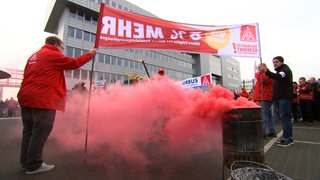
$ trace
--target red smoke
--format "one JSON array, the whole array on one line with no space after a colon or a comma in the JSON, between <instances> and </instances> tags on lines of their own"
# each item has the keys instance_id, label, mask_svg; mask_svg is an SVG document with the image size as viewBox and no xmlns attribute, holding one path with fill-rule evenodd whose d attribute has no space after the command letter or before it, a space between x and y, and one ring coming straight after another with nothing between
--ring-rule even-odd
<instances>
[{"instance_id":1,"label":"red smoke","mask_svg":"<svg viewBox=\"0 0 320 180\"><path fill-rule=\"evenodd\" d=\"M174 81L165 77L154 77L156 78L133 86L122 86L118 84L108 86L107 93L91 94L90 112L87 126L87 107L88 96L74 96L68 99L66 112L57 114L56 124L50 138L56 138L58 143L62 143L61 147L65 147L66 150L84 150L85 146L86 129L88 129L87 153L97 157L96 161L106 161L110 154L116 155L121 157L128 161L140 164L146 164L151 161L147 151L148 147L157 144L162 144L152 151L159 151L154 154L164 154L182 159L207 151L213 148L221 151L222 147L221 122L223 114L235 108L257 107L255 103L248 101L244 98L233 99L234 94L230 91L218 85L213 87L210 92L204 92L198 89L185 89L175 84Z\"/></svg>"}]
</instances>

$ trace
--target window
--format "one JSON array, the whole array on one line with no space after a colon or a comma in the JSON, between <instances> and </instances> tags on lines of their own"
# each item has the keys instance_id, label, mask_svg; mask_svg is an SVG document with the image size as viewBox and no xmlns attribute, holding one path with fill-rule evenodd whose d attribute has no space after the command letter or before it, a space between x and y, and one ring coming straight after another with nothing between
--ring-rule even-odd
<instances>
[{"instance_id":1,"label":"window","mask_svg":"<svg viewBox=\"0 0 320 180\"><path fill-rule=\"evenodd\" d=\"M116 83L116 74L111 74L111 83Z\"/></svg>"},{"instance_id":2,"label":"window","mask_svg":"<svg viewBox=\"0 0 320 180\"><path fill-rule=\"evenodd\" d=\"M80 29L76 29L76 37L77 39L81 39L82 41L82 32L84 32Z\"/></svg>"},{"instance_id":3,"label":"window","mask_svg":"<svg viewBox=\"0 0 320 180\"><path fill-rule=\"evenodd\" d=\"M69 11L70 11L69 16L75 18L76 16L76 9L71 7Z\"/></svg>"},{"instance_id":4,"label":"window","mask_svg":"<svg viewBox=\"0 0 320 180\"><path fill-rule=\"evenodd\" d=\"M84 31L84 40L86 41L90 41L90 32Z\"/></svg>"},{"instance_id":5,"label":"window","mask_svg":"<svg viewBox=\"0 0 320 180\"><path fill-rule=\"evenodd\" d=\"M74 57L77 57L81 55L81 49L75 48L75 52Z\"/></svg>"},{"instance_id":6,"label":"window","mask_svg":"<svg viewBox=\"0 0 320 180\"><path fill-rule=\"evenodd\" d=\"M112 56L111 60L111 64L114 65L116 65L117 57Z\"/></svg>"},{"instance_id":7,"label":"window","mask_svg":"<svg viewBox=\"0 0 320 180\"><path fill-rule=\"evenodd\" d=\"M98 72L98 80L103 80L104 78L104 73L100 72Z\"/></svg>"},{"instance_id":8,"label":"window","mask_svg":"<svg viewBox=\"0 0 320 180\"><path fill-rule=\"evenodd\" d=\"M122 59L120 58L118 58L117 64L118 66L122 66Z\"/></svg>"},{"instance_id":9,"label":"window","mask_svg":"<svg viewBox=\"0 0 320 180\"><path fill-rule=\"evenodd\" d=\"M68 28L68 36L73 37L75 37L75 28L70 26Z\"/></svg>"},{"instance_id":10,"label":"window","mask_svg":"<svg viewBox=\"0 0 320 180\"><path fill-rule=\"evenodd\" d=\"M130 61L130 68L132 68L133 70L134 66L134 62L132 61Z\"/></svg>"},{"instance_id":11,"label":"window","mask_svg":"<svg viewBox=\"0 0 320 180\"><path fill-rule=\"evenodd\" d=\"M95 34L91 34L91 42L95 42L96 35Z\"/></svg>"},{"instance_id":12,"label":"window","mask_svg":"<svg viewBox=\"0 0 320 180\"><path fill-rule=\"evenodd\" d=\"M98 59L99 62L104 64L104 55L103 54L99 54L99 61Z\"/></svg>"},{"instance_id":13,"label":"window","mask_svg":"<svg viewBox=\"0 0 320 180\"><path fill-rule=\"evenodd\" d=\"M110 73L106 73L105 76L106 83L107 82L111 82L110 75Z\"/></svg>"},{"instance_id":14,"label":"window","mask_svg":"<svg viewBox=\"0 0 320 180\"><path fill-rule=\"evenodd\" d=\"M87 22L91 22L91 16L87 14L85 14L85 19Z\"/></svg>"},{"instance_id":15,"label":"window","mask_svg":"<svg viewBox=\"0 0 320 180\"><path fill-rule=\"evenodd\" d=\"M138 62L134 62L135 64L135 69L139 69L139 63Z\"/></svg>"},{"instance_id":16,"label":"window","mask_svg":"<svg viewBox=\"0 0 320 180\"><path fill-rule=\"evenodd\" d=\"M92 21L91 21L93 25L97 25L98 17L96 16L92 16Z\"/></svg>"},{"instance_id":17,"label":"window","mask_svg":"<svg viewBox=\"0 0 320 180\"><path fill-rule=\"evenodd\" d=\"M105 58L105 64L111 64L111 56L110 55L106 55Z\"/></svg>"},{"instance_id":18,"label":"window","mask_svg":"<svg viewBox=\"0 0 320 180\"><path fill-rule=\"evenodd\" d=\"M124 66L127 67L128 67L129 63L127 59L124 59Z\"/></svg>"},{"instance_id":19,"label":"window","mask_svg":"<svg viewBox=\"0 0 320 180\"><path fill-rule=\"evenodd\" d=\"M82 11L78 11L77 15L78 13L77 19L83 21L84 19L84 12Z\"/></svg>"}]
</instances>

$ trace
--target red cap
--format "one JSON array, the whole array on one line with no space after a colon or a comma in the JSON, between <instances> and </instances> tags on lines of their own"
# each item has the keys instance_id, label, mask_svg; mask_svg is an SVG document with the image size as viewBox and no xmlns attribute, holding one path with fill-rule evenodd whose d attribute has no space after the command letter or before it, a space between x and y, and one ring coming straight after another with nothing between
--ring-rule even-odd
<instances>
[{"instance_id":1,"label":"red cap","mask_svg":"<svg viewBox=\"0 0 320 180\"><path fill-rule=\"evenodd\" d=\"M158 73L164 73L164 68L158 68Z\"/></svg>"}]
</instances>

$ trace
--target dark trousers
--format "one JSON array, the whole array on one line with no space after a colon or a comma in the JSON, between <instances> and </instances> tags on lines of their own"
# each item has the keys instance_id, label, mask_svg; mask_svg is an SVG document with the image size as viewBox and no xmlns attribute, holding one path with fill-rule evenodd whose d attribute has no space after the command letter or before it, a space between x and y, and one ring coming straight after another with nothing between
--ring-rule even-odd
<instances>
[{"instance_id":1,"label":"dark trousers","mask_svg":"<svg viewBox=\"0 0 320 180\"><path fill-rule=\"evenodd\" d=\"M56 112L56 110L47 109L33 108L21 106L21 113L23 126L22 139L21 148L20 163L22 167L29 171L35 170L39 168L43 162L42 155L44 145L53 128Z\"/></svg>"},{"instance_id":2,"label":"dark trousers","mask_svg":"<svg viewBox=\"0 0 320 180\"><path fill-rule=\"evenodd\" d=\"M313 122L313 118L312 105L313 101L311 100L300 100L300 105L303 121L311 123Z\"/></svg>"},{"instance_id":3,"label":"dark trousers","mask_svg":"<svg viewBox=\"0 0 320 180\"><path fill-rule=\"evenodd\" d=\"M291 106L292 114L293 118L295 123L298 122L299 116L298 112L298 108L299 104L297 103L292 103L292 108Z\"/></svg>"}]
</instances>

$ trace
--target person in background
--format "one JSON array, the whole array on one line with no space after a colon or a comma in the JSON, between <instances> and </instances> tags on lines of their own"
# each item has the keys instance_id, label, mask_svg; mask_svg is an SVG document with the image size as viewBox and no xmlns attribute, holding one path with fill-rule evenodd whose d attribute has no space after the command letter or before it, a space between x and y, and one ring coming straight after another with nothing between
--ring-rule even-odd
<instances>
[{"instance_id":1,"label":"person in background","mask_svg":"<svg viewBox=\"0 0 320 180\"><path fill-rule=\"evenodd\" d=\"M291 83L293 84L293 98L292 107L291 107L293 119L293 123L298 123L300 118L299 115L299 104L298 89L298 83L296 82Z\"/></svg>"},{"instance_id":2,"label":"person in background","mask_svg":"<svg viewBox=\"0 0 320 180\"><path fill-rule=\"evenodd\" d=\"M299 102L301 110L303 120L303 124L310 126L314 125L313 124L313 113L312 109L313 101L313 86L308 82L307 82L305 77L300 77L299 80Z\"/></svg>"},{"instance_id":3,"label":"person in background","mask_svg":"<svg viewBox=\"0 0 320 180\"><path fill-rule=\"evenodd\" d=\"M19 106L18 102L14 99L13 98L12 96L8 101L5 102L8 104L6 104L8 111L8 117L16 117L17 115L18 110Z\"/></svg>"},{"instance_id":4,"label":"person in background","mask_svg":"<svg viewBox=\"0 0 320 180\"><path fill-rule=\"evenodd\" d=\"M293 132L292 131L291 114L292 94L293 90L292 86L293 78L292 72L288 65L284 64L284 58L281 56L276 56L272 60L276 73L271 72L270 70L265 67L261 66L261 73L265 73L269 77L273 79L273 107L279 110L280 119L282 120L282 125L283 133L282 138L280 138L277 145L280 147L287 147L291 146L294 142L292 136Z\"/></svg>"},{"instance_id":5,"label":"person in background","mask_svg":"<svg viewBox=\"0 0 320 180\"><path fill-rule=\"evenodd\" d=\"M319 82L316 82L316 79L313 77L312 76L309 80L310 85L313 87L313 99L312 108L313 116L313 120L320 121L320 105L319 101L320 97L319 98L320 94L319 87Z\"/></svg>"},{"instance_id":6,"label":"person in background","mask_svg":"<svg viewBox=\"0 0 320 180\"><path fill-rule=\"evenodd\" d=\"M241 91L240 96L245 98L249 99L249 94L243 86L241 90L243 91Z\"/></svg>"},{"instance_id":7,"label":"person in background","mask_svg":"<svg viewBox=\"0 0 320 180\"><path fill-rule=\"evenodd\" d=\"M272 106L273 100L272 102L273 84L273 79L269 78L265 73L261 73L260 69L261 69L262 65L264 69L268 70L268 69L265 63L261 63L263 64L259 64L257 68L258 70L255 75L256 80L257 80L254 88L253 95L253 100L259 105L260 103L262 110L262 116L263 124L262 122L263 128L263 136L264 138L271 137L277 137L277 136L275 132L274 123L275 123L272 116Z\"/></svg>"},{"instance_id":8,"label":"person in background","mask_svg":"<svg viewBox=\"0 0 320 180\"><path fill-rule=\"evenodd\" d=\"M163 76L165 75L165 71L164 68L158 68L158 75Z\"/></svg>"},{"instance_id":9,"label":"person in background","mask_svg":"<svg viewBox=\"0 0 320 180\"><path fill-rule=\"evenodd\" d=\"M72 89L72 94L75 94L84 95L88 94L89 91L88 90L85 86L85 82L84 82L80 80Z\"/></svg>"},{"instance_id":10,"label":"person in background","mask_svg":"<svg viewBox=\"0 0 320 180\"><path fill-rule=\"evenodd\" d=\"M5 102L4 102L2 98L0 101L0 117L6 117L7 113L7 106Z\"/></svg>"},{"instance_id":11,"label":"person in background","mask_svg":"<svg viewBox=\"0 0 320 180\"><path fill-rule=\"evenodd\" d=\"M64 70L70 70L77 69L91 60L96 53L96 49L92 49L87 53L75 58L68 57L63 54L64 44L62 40L55 36L48 36L45 41L45 45L41 47L38 51L31 55L27 61L24 71L24 74L20 89L17 96L21 108L22 122L23 126L21 147L20 162L21 167L24 169L26 174L32 174L44 172L52 170L55 166L44 163L42 156L43 149L48 137L52 131L57 110L64 112L66 100L66 85L65 81Z\"/></svg>"}]
</instances>

